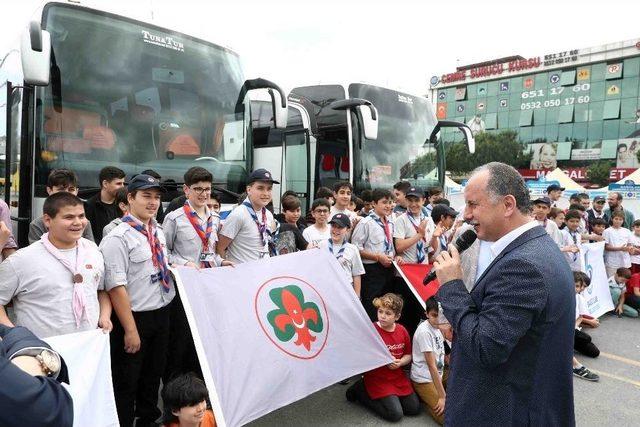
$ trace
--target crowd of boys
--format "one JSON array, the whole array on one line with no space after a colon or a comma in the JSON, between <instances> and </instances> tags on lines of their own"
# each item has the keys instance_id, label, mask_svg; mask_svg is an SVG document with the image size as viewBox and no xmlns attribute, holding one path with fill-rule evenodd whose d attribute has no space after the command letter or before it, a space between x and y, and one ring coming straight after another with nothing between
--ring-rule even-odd
<instances>
[{"instance_id":1,"label":"crowd of boys","mask_svg":"<svg viewBox=\"0 0 640 427\"><path fill-rule=\"evenodd\" d=\"M446 404L446 368L452 331L434 299L427 300L425 312L396 272L394 264L429 264L466 227L461 214L450 207L440 188L421 189L401 180L390 190L379 188L364 191L357 198L349 181L337 182L332 189L321 187L304 217L301 202L293 192L283 193L279 215L272 214L272 185L279 184L265 168L250 173L245 192L231 211L220 217L220 202L213 188L213 176L205 169L193 166L184 175L183 195L174 198L162 212L163 185L153 170L132 177L125 187L125 172L109 165L99 172L100 191L84 202L78 196L78 181L72 170L58 169L49 174L43 213L29 225L29 246L18 250L8 227L8 207L0 202L0 239L4 261L0 265L0 324L26 326L41 338L98 328L110 333L113 386L119 419L122 426L154 426L161 415L157 405L160 383L164 383L164 423L177 423L185 407L187 417L204 418L207 413L202 407L207 388L196 378L201 374L187 320L168 266L179 265L197 269L222 267L303 250L324 250L333 255L394 358L394 363L369 372L352 384L346 392L348 400L360 402L389 421L420 412L420 400L437 422L442 423ZM595 358L600 352L582 327L598 327L598 320L588 317L580 293L589 283L589 277L580 271L579 248L582 242L605 241L605 263L616 314L637 317L640 306L640 221L623 208L621 194L611 193L606 210L604 197L589 198L588 194L572 194L570 208L564 212L555 206L564 189L551 186L544 197L534 200L532 215L560 247L576 276L576 351ZM598 380L596 376L574 358L574 373L583 379ZM483 248L481 241L479 259L481 263Z\"/></svg>"}]
</instances>

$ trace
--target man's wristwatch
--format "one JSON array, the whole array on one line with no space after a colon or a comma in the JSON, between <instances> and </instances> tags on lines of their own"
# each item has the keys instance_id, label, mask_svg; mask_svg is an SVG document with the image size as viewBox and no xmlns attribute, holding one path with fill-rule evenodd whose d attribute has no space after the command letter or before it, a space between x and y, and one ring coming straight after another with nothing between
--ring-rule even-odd
<instances>
[{"instance_id":1,"label":"man's wristwatch","mask_svg":"<svg viewBox=\"0 0 640 427\"><path fill-rule=\"evenodd\" d=\"M62 366L60 355L56 352L47 348L39 347L27 347L11 355L10 359L20 356L30 356L35 358L40 364L43 371L47 377L57 378Z\"/></svg>"}]
</instances>

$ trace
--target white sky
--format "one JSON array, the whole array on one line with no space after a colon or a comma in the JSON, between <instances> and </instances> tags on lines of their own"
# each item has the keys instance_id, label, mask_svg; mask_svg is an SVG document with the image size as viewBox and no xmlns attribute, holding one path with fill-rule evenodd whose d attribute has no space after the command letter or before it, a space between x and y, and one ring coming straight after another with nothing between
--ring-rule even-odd
<instances>
[{"instance_id":1,"label":"white sky","mask_svg":"<svg viewBox=\"0 0 640 427\"><path fill-rule=\"evenodd\" d=\"M480 0L434 1L389 0L385 1L335 0L310 1L266 0L259 1L237 0L212 1L174 0L97 0L108 7L123 11L133 9L146 20L151 18L150 5L154 7L154 23L200 37L233 48L242 56L246 78L262 77L275 81L287 90L297 85L353 81L363 81L418 94L426 94L430 76L453 71L457 63L461 65L517 54L530 57L577 48L583 48L640 37L639 21L640 1L553 0L517 1ZM39 1L29 0L0 0L0 52L19 35Z\"/></svg>"}]
</instances>

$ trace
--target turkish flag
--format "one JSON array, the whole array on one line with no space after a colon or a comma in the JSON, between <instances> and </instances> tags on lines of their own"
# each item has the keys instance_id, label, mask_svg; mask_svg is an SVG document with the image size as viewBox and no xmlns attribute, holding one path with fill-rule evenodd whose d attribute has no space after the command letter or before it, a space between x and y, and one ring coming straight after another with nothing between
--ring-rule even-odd
<instances>
[{"instance_id":1,"label":"turkish flag","mask_svg":"<svg viewBox=\"0 0 640 427\"><path fill-rule=\"evenodd\" d=\"M439 283L437 279L434 280L425 285L423 284L423 280L430 271L433 265L428 264L415 264L407 263L400 265L394 262L394 266L423 308L426 308L425 301L432 296L436 294L439 288Z\"/></svg>"}]
</instances>

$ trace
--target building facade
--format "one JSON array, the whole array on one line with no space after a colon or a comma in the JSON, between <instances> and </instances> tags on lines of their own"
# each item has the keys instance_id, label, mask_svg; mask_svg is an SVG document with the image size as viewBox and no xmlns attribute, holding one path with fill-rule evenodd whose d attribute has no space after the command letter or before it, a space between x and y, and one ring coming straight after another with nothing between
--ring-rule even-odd
<instances>
[{"instance_id":1,"label":"building facade","mask_svg":"<svg viewBox=\"0 0 640 427\"><path fill-rule=\"evenodd\" d=\"M611 165L611 180L616 181L631 173L640 166L637 157L640 147L640 39L636 39L589 48L552 53L528 58L515 56L459 67L455 71L431 78L430 93L439 119L463 121L469 125L474 133L515 130L531 155L530 169L519 169L525 178L535 178L559 166L576 181L587 181L586 169L591 162L606 161ZM443 132L442 136L446 142L455 142L456 135L452 132Z\"/></svg>"}]
</instances>

